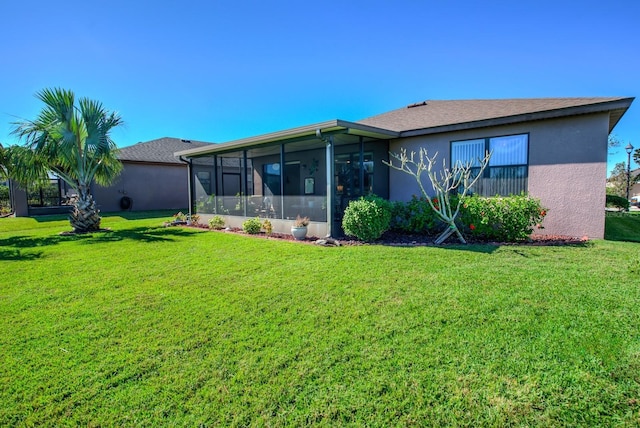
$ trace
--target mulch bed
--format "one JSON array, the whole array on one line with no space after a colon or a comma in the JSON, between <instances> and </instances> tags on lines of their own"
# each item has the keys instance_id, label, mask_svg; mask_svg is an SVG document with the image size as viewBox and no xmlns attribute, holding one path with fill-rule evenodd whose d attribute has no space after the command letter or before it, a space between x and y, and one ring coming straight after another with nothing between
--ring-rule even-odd
<instances>
[{"instance_id":1,"label":"mulch bed","mask_svg":"<svg viewBox=\"0 0 640 428\"><path fill-rule=\"evenodd\" d=\"M405 234L393 232L386 232L380 239L371 243L367 243L354 239L345 238L336 240L341 246L364 245L379 245L413 247L414 246L430 246L439 247L455 245L462 245L455 236L450 237L444 244L439 245L433 244L437 236ZM545 246L584 245L588 242L588 237L581 238L562 235L532 235L528 240L519 242L498 242L479 240L469 237L465 237L468 244L472 244L502 246L502 245ZM309 244L314 244L323 238L308 236L303 240L296 240L291 234L273 233L270 235L263 233L252 235L245 233L241 228L227 228L217 232L232 233L239 234L259 238L283 240ZM198 224L198 225L182 226L206 229L210 229L205 225Z\"/></svg>"}]
</instances>

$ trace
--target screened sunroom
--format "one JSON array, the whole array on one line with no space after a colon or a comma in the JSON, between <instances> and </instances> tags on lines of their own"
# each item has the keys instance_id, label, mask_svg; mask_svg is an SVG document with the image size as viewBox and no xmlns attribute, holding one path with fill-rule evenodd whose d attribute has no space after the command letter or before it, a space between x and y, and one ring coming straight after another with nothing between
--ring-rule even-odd
<instances>
[{"instance_id":1,"label":"screened sunroom","mask_svg":"<svg viewBox=\"0 0 640 428\"><path fill-rule=\"evenodd\" d=\"M340 236L342 215L349 202L364 195L374 194L387 198L389 194L389 170L381 162L388 157L388 140L397 136L397 133L360 124L336 120L276 133L175 153L189 164L191 213L200 215L202 222L216 215L224 216L227 225L240 228L244 219L257 217L270 219L275 232L288 233L297 216L310 218L309 234L313 236Z\"/></svg>"}]
</instances>

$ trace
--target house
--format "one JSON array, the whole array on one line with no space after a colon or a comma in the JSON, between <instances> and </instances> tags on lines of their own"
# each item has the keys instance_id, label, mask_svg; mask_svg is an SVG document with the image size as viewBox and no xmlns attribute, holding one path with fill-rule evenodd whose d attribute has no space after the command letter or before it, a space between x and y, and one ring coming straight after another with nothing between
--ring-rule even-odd
<instances>
[{"instance_id":1,"label":"house","mask_svg":"<svg viewBox=\"0 0 640 428\"><path fill-rule=\"evenodd\" d=\"M92 189L94 197L102 212L111 212L126 209L136 210L185 209L189 206L188 192L187 162L173 156L174 152L211 145L209 143L168 137L164 137L146 142L142 142L120 149L118 156L123 165L123 170L114 183L107 187L96 185Z\"/></svg>"},{"instance_id":2,"label":"house","mask_svg":"<svg viewBox=\"0 0 640 428\"><path fill-rule=\"evenodd\" d=\"M630 172L630 178L631 182L630 187L630 196L640 196L640 168L636 168L638 169L632 170Z\"/></svg>"},{"instance_id":3,"label":"house","mask_svg":"<svg viewBox=\"0 0 640 428\"><path fill-rule=\"evenodd\" d=\"M92 192L99 209L103 212L112 212L124 210L136 210L185 209L189 206L187 171L187 162L174 157L174 152L204 146L210 143L165 137L146 142L142 142L120 149L118 156L124 166L122 172L110 186L104 187L93 183ZM69 198L73 192L62 180L52 177L48 187L26 191L16 188L13 203L16 216L26 216L65 212L69 210Z\"/></svg>"},{"instance_id":4,"label":"house","mask_svg":"<svg viewBox=\"0 0 640 428\"><path fill-rule=\"evenodd\" d=\"M629 193L630 202L633 204L631 206L640 207L640 168L634 169L636 170L631 170L629 176L630 180Z\"/></svg>"},{"instance_id":5,"label":"house","mask_svg":"<svg viewBox=\"0 0 640 428\"><path fill-rule=\"evenodd\" d=\"M368 194L375 194L391 200L407 201L420 190L412 177L385 166L382 161L389 159L389 152L416 151L423 147L449 165L458 160L469 161L489 150L494 153L476 192L488 196L526 193L539 199L548 210L543 233L603 238L607 149L607 137L635 98L615 97L474 100L429 100L358 121L333 120L234 141L179 151L175 155L189 161L191 207L205 218L216 214L225 216L229 226L240 226L244 219L257 216L270 218L275 231L286 232L297 215L308 216L312 219L309 233L316 236L340 236L342 215L349 201Z\"/></svg>"}]
</instances>

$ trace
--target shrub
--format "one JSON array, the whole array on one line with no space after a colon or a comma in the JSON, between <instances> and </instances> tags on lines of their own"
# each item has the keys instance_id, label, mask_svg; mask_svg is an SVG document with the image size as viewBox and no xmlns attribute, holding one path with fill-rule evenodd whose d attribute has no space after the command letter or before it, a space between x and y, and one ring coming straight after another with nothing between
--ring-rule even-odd
<instances>
[{"instance_id":1,"label":"shrub","mask_svg":"<svg viewBox=\"0 0 640 428\"><path fill-rule=\"evenodd\" d=\"M489 198L474 196L465 198L461 209L460 220L465 226L467 232L474 236L482 239L509 242L524 240L532 233L535 227L542 228L541 224L547 213L546 209L542 207L539 200L523 195L504 197L493 197Z\"/></svg>"},{"instance_id":2,"label":"shrub","mask_svg":"<svg viewBox=\"0 0 640 428\"><path fill-rule=\"evenodd\" d=\"M347 235L354 236L363 241L368 242L378 239L389 227L391 219L392 204L388 201L376 196L362 198L350 202L345 211L342 222L342 226L344 231Z\"/></svg>"},{"instance_id":3,"label":"shrub","mask_svg":"<svg viewBox=\"0 0 640 428\"><path fill-rule=\"evenodd\" d=\"M262 228L264 228L267 235L271 235L273 231L273 227L271 222L267 219L266 218L262 224Z\"/></svg>"},{"instance_id":4,"label":"shrub","mask_svg":"<svg viewBox=\"0 0 640 428\"><path fill-rule=\"evenodd\" d=\"M0 184L0 214L5 214L10 212L11 210L9 189L8 186Z\"/></svg>"},{"instance_id":5,"label":"shrub","mask_svg":"<svg viewBox=\"0 0 640 428\"><path fill-rule=\"evenodd\" d=\"M395 201L391 203L392 210L390 229L401 232L416 234L434 234L442 224L424 197L419 198L414 195L410 201L406 202Z\"/></svg>"},{"instance_id":6,"label":"shrub","mask_svg":"<svg viewBox=\"0 0 640 428\"><path fill-rule=\"evenodd\" d=\"M173 215L174 221L182 222L186 221L187 215L183 213L181 211Z\"/></svg>"},{"instance_id":7,"label":"shrub","mask_svg":"<svg viewBox=\"0 0 640 428\"><path fill-rule=\"evenodd\" d=\"M209 220L209 226L213 229L219 230L224 228L225 226L225 222L224 220L221 216L217 215L215 216Z\"/></svg>"},{"instance_id":8,"label":"shrub","mask_svg":"<svg viewBox=\"0 0 640 428\"><path fill-rule=\"evenodd\" d=\"M256 217L256 218L249 219L243 222L242 226L245 233L252 234L256 234L260 233L262 227L262 223L260 219Z\"/></svg>"},{"instance_id":9,"label":"shrub","mask_svg":"<svg viewBox=\"0 0 640 428\"><path fill-rule=\"evenodd\" d=\"M630 203L626 198L616 195L606 194L606 206L616 208L620 210L628 211L630 207Z\"/></svg>"}]
</instances>

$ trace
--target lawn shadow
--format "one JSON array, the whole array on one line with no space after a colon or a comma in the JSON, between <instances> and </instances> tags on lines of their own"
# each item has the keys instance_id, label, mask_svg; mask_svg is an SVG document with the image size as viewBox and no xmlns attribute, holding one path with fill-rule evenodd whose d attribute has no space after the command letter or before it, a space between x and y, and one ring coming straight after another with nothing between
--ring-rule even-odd
<instances>
[{"instance_id":1,"label":"lawn shadow","mask_svg":"<svg viewBox=\"0 0 640 428\"><path fill-rule=\"evenodd\" d=\"M475 244L466 244L457 243L453 244L433 245L439 248L456 250L457 251L466 251L487 254L492 254L500 248L500 244Z\"/></svg>"},{"instance_id":2,"label":"lawn shadow","mask_svg":"<svg viewBox=\"0 0 640 428\"><path fill-rule=\"evenodd\" d=\"M8 250L4 249L0 249L0 260L5 261L28 261L38 259L42 257L42 252L26 252L28 253L23 252L19 249Z\"/></svg>"},{"instance_id":3,"label":"lawn shadow","mask_svg":"<svg viewBox=\"0 0 640 428\"><path fill-rule=\"evenodd\" d=\"M592 241L570 240L561 240L553 241L527 241L511 243L507 242L503 243L499 242L485 242L487 243L475 242L466 244L458 243L445 243L438 245L432 242L423 242L403 243L399 244L395 243L381 243L381 245L400 247L408 247L415 248L426 247L437 248L446 250L465 251L487 254L491 254L502 248L507 248L511 249L516 253L528 258L520 249L536 247L563 247L584 248L593 246Z\"/></svg>"},{"instance_id":4,"label":"lawn shadow","mask_svg":"<svg viewBox=\"0 0 640 428\"><path fill-rule=\"evenodd\" d=\"M63 242L67 242L80 241L85 244L101 242L119 242L125 240L131 240L143 242L150 242L173 241L179 236L187 236L193 234L181 228L149 227L141 227L132 229L116 230L105 229L104 231L81 234L63 234L43 237L22 236L15 236L4 239L0 239L0 247L19 248L33 248L57 245Z\"/></svg>"},{"instance_id":5,"label":"lawn shadow","mask_svg":"<svg viewBox=\"0 0 640 428\"><path fill-rule=\"evenodd\" d=\"M89 234L85 235L71 235L67 236L57 235L43 237L23 236L14 236L4 239L0 239L0 247L27 248L41 247L55 245L59 244L61 242L65 242L91 238L92 237Z\"/></svg>"},{"instance_id":6,"label":"lawn shadow","mask_svg":"<svg viewBox=\"0 0 640 428\"><path fill-rule=\"evenodd\" d=\"M69 216L68 214L47 214L45 215L38 215L30 216L32 219L39 223L45 223L62 221L67 220L68 222Z\"/></svg>"},{"instance_id":7,"label":"lawn shadow","mask_svg":"<svg viewBox=\"0 0 640 428\"><path fill-rule=\"evenodd\" d=\"M90 241L83 242L88 244L96 242L117 242L125 240L131 240L143 242L162 242L175 241L175 237L188 236L194 233L181 228L151 227L142 227L138 228L119 230L109 230L99 233L92 234Z\"/></svg>"}]
</instances>

